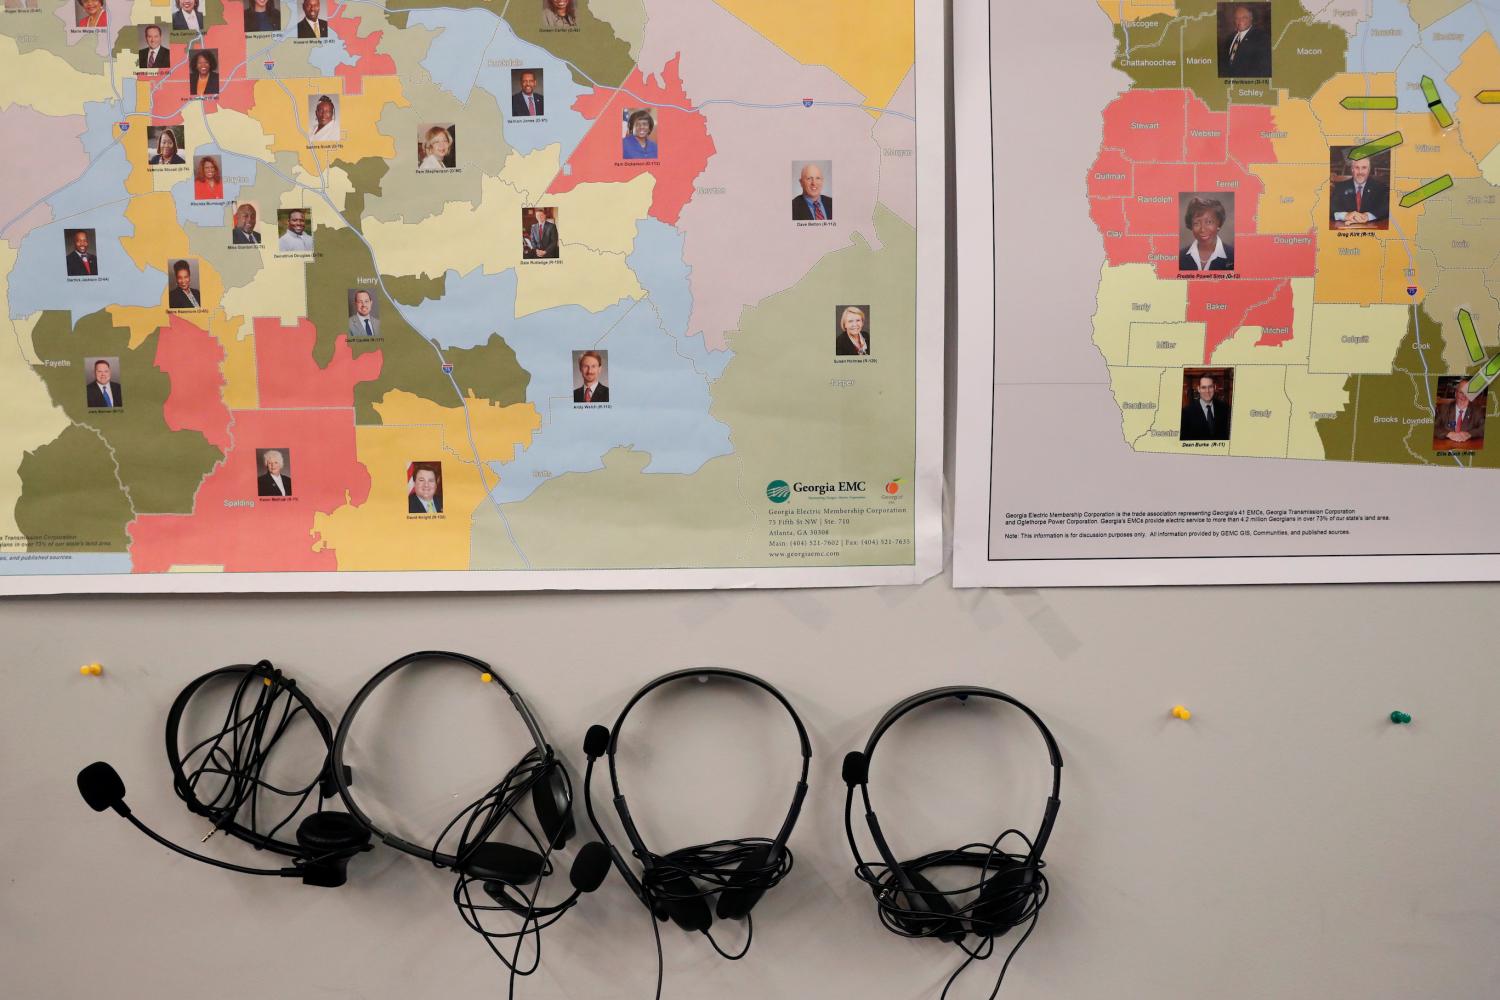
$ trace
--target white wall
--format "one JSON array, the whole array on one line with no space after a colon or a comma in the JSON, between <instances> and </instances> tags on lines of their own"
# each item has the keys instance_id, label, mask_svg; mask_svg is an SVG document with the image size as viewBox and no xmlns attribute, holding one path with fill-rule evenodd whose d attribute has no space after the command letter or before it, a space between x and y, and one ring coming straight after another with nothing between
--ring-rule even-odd
<instances>
[{"instance_id":1,"label":"white wall","mask_svg":"<svg viewBox=\"0 0 1500 1000\"><path fill-rule=\"evenodd\" d=\"M226 662L269 657L338 713L368 675L400 652L441 645L486 657L523 691L573 765L588 724L609 721L641 682L669 668L715 662L763 673L797 703L816 743L812 792L793 841L795 872L761 902L751 956L731 965L674 927L664 928L668 997L936 998L958 952L935 942L904 942L881 929L843 844L840 761L893 702L923 686L962 681L993 685L1026 700L1051 723L1066 757L1061 814L1048 858L1054 898L1013 967L1002 998L1490 998L1500 993L1496 706L1500 688L1481 630L1496 606L1492 585L1054 592L955 592L941 578L920 589L794 593L302 598L11 600L0 604L12 686L0 703L1 960L8 997L347 997L504 996L502 970L452 912L448 876L383 848L356 861L349 887L333 891L225 874L161 851L114 815L90 813L73 788L76 769L99 757L118 765L137 813L169 835L195 845L204 828L171 795L160 734L169 700L190 677ZM647 839L661 851L717 836L771 835L789 799L797 759L790 729L769 703L715 685L646 704L621 755L622 777ZM1047 778L1041 746L1018 715L952 704L909 719L878 751L872 791L885 828L903 856L996 835L1005 823L1035 828ZM525 747L509 705L456 670L417 677L368 718L388 728L359 730L356 787L410 818L435 818L511 763ZM531 998L650 998L656 969L648 919L614 876L545 937L545 969L517 991ZM970 970L954 997L988 996L995 963ZM252 865L264 859L216 837L205 849ZM1197 713L1185 724L1166 715L1178 701ZM79 663L102 661L103 678L80 677ZM1385 720L1395 707L1414 715L1409 728Z\"/></svg>"}]
</instances>

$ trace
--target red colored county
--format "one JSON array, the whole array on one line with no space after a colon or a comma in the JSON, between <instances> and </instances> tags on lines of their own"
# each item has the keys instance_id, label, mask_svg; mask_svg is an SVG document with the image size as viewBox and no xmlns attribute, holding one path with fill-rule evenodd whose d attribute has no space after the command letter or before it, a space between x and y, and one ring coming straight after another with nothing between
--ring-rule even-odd
<instances>
[{"instance_id":1,"label":"red colored county","mask_svg":"<svg viewBox=\"0 0 1500 1000\"><path fill-rule=\"evenodd\" d=\"M259 318L254 321L259 405L269 408L330 406L353 408L354 385L379 378L383 363L383 352L367 352L354 359L345 335L337 336L332 359L326 368L320 368L312 358L318 332L307 318L285 328L276 318Z\"/></svg>"},{"instance_id":2,"label":"red colored county","mask_svg":"<svg viewBox=\"0 0 1500 1000\"><path fill-rule=\"evenodd\" d=\"M225 381L220 368L226 354L218 341L206 331L185 321L178 315L171 315L169 325L159 331L155 367L168 375L171 381L171 391L163 406L163 417L170 430L197 430L215 447L226 451L233 445L229 427L231 415L220 394Z\"/></svg>"},{"instance_id":3,"label":"red colored county","mask_svg":"<svg viewBox=\"0 0 1500 1000\"><path fill-rule=\"evenodd\" d=\"M175 567L222 566L228 572L336 571L336 553L329 549L313 552L313 514L366 502L370 488L369 474L356 458L353 409L234 410L234 447L200 486L191 515L150 515L137 518L128 528L134 572L167 572ZM285 459L284 475L293 490L288 498L257 497L257 449L280 449Z\"/></svg>"},{"instance_id":4,"label":"red colored county","mask_svg":"<svg viewBox=\"0 0 1500 1000\"><path fill-rule=\"evenodd\" d=\"M197 58L185 58L201 49L207 51L213 77L218 79L218 94L204 94L201 99L211 105L204 111L212 111L214 101L223 107L248 113L253 107L255 82L248 77L246 55L246 40L243 27L244 9L242 4L228 3L223 5L224 24L211 26L200 41L194 35L190 45L181 47L176 39L171 42L173 63L165 78L145 78L153 81L163 79L152 88L152 124L177 124L184 105L201 98L192 95L190 69ZM202 84L205 89L209 81L205 79Z\"/></svg>"},{"instance_id":5,"label":"red colored county","mask_svg":"<svg viewBox=\"0 0 1500 1000\"><path fill-rule=\"evenodd\" d=\"M690 105L679 75L680 55L666 64L658 81L643 76L638 68L619 89L599 87L576 100L572 109L596 122L567 160L568 173L559 173L548 192L561 195L582 183L626 181L644 171L657 178L649 215L672 226L693 194L693 181L704 171L716 148L702 115ZM658 159L624 159L625 111L641 108L648 110L656 122L650 140L658 146Z\"/></svg>"},{"instance_id":6,"label":"red colored county","mask_svg":"<svg viewBox=\"0 0 1500 1000\"><path fill-rule=\"evenodd\" d=\"M1288 282L1282 281L1240 280L1215 274L1211 277L1191 279L1187 291L1186 321L1206 324L1204 363L1210 363L1217 345L1227 341L1254 313L1263 324L1266 320L1268 308L1274 313L1274 306ZM1284 321L1275 325L1291 327L1289 309Z\"/></svg>"},{"instance_id":7,"label":"red colored county","mask_svg":"<svg viewBox=\"0 0 1500 1000\"><path fill-rule=\"evenodd\" d=\"M356 61L353 66L342 63L335 68L335 75L345 80L344 94L363 94L362 79L365 75L397 76L397 66L391 56L376 51L384 32L377 30L363 36L357 34L362 23L354 17L330 16L328 20L330 32L343 39L347 51Z\"/></svg>"}]
</instances>

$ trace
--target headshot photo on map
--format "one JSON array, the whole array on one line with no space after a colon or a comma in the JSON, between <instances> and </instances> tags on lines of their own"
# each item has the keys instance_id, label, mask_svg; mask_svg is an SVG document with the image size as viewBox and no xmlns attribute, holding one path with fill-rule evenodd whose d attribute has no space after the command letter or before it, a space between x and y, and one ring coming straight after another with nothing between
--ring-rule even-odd
<instances>
[{"instance_id":1,"label":"headshot photo on map","mask_svg":"<svg viewBox=\"0 0 1500 1000\"><path fill-rule=\"evenodd\" d=\"M442 474L440 461L416 461L409 464L407 472L408 494L408 514L443 514Z\"/></svg>"},{"instance_id":2,"label":"headshot photo on map","mask_svg":"<svg viewBox=\"0 0 1500 1000\"><path fill-rule=\"evenodd\" d=\"M795 192L791 200L792 219L797 222L830 221L834 219L832 162L827 160L817 161L795 161L792 166L793 185Z\"/></svg>"},{"instance_id":3,"label":"headshot photo on map","mask_svg":"<svg viewBox=\"0 0 1500 1000\"><path fill-rule=\"evenodd\" d=\"M224 194L222 172L220 158L214 155L194 156L194 200L223 200Z\"/></svg>"},{"instance_id":4,"label":"headshot photo on map","mask_svg":"<svg viewBox=\"0 0 1500 1000\"><path fill-rule=\"evenodd\" d=\"M149 23L138 26L139 44L137 63L138 70L145 72L155 73L169 69L171 62L171 52L163 26L159 23Z\"/></svg>"},{"instance_id":5,"label":"headshot photo on map","mask_svg":"<svg viewBox=\"0 0 1500 1000\"><path fill-rule=\"evenodd\" d=\"M456 143L457 133L456 124L451 123L431 123L419 126L417 135L418 171L429 172L457 169L457 156Z\"/></svg>"},{"instance_id":6,"label":"headshot photo on map","mask_svg":"<svg viewBox=\"0 0 1500 1000\"><path fill-rule=\"evenodd\" d=\"M574 404L598 404L610 402L610 388L608 382L608 350L585 349L572 351L574 365L573 400Z\"/></svg>"},{"instance_id":7,"label":"headshot photo on map","mask_svg":"<svg viewBox=\"0 0 1500 1000\"><path fill-rule=\"evenodd\" d=\"M1179 435L1179 441L1228 441L1230 437L1234 373L1232 368L1195 368L1184 369L1182 387L1183 402Z\"/></svg>"},{"instance_id":8,"label":"headshot photo on map","mask_svg":"<svg viewBox=\"0 0 1500 1000\"><path fill-rule=\"evenodd\" d=\"M257 488L257 496L263 498L279 498L293 496L291 473L291 449L284 447L256 448Z\"/></svg>"},{"instance_id":9,"label":"headshot photo on map","mask_svg":"<svg viewBox=\"0 0 1500 1000\"><path fill-rule=\"evenodd\" d=\"M290 209L277 209L278 237L278 250L284 252L314 252L314 242L312 232L313 222L311 210L306 208L294 208Z\"/></svg>"},{"instance_id":10,"label":"headshot photo on map","mask_svg":"<svg viewBox=\"0 0 1500 1000\"><path fill-rule=\"evenodd\" d=\"M1217 11L1218 47L1218 75L1222 78L1269 78L1272 74L1272 49L1273 45L1272 2L1220 2Z\"/></svg>"},{"instance_id":11,"label":"headshot photo on map","mask_svg":"<svg viewBox=\"0 0 1500 1000\"><path fill-rule=\"evenodd\" d=\"M183 138L184 126L173 125L171 126L148 126L147 131L148 145L152 151L148 159L148 166L185 166L186 162L180 152L184 142Z\"/></svg>"},{"instance_id":12,"label":"headshot photo on map","mask_svg":"<svg viewBox=\"0 0 1500 1000\"><path fill-rule=\"evenodd\" d=\"M220 82L218 68L218 49L191 48L187 51L189 94L193 96L215 96L220 92Z\"/></svg>"},{"instance_id":13,"label":"headshot photo on map","mask_svg":"<svg viewBox=\"0 0 1500 1000\"><path fill-rule=\"evenodd\" d=\"M166 269L169 276L168 291L168 308L172 310L200 310L204 308L199 284L199 258L175 258L169 262Z\"/></svg>"},{"instance_id":14,"label":"headshot photo on map","mask_svg":"<svg viewBox=\"0 0 1500 1000\"><path fill-rule=\"evenodd\" d=\"M173 0L172 30L179 33L195 35L200 35L207 29L206 18L209 0Z\"/></svg>"},{"instance_id":15,"label":"headshot photo on map","mask_svg":"<svg viewBox=\"0 0 1500 1000\"><path fill-rule=\"evenodd\" d=\"M88 409L117 409L123 407L123 392L120 380L120 362L118 356L98 356L84 358L83 367L88 374L88 379L85 386L85 402Z\"/></svg>"},{"instance_id":16,"label":"headshot photo on map","mask_svg":"<svg viewBox=\"0 0 1500 1000\"><path fill-rule=\"evenodd\" d=\"M646 108L626 109L622 111L622 160L659 160L658 142L656 132L656 120L651 110Z\"/></svg>"},{"instance_id":17,"label":"headshot photo on map","mask_svg":"<svg viewBox=\"0 0 1500 1000\"><path fill-rule=\"evenodd\" d=\"M835 307L835 356L869 356L872 352L870 314L869 305L844 305Z\"/></svg>"},{"instance_id":18,"label":"headshot photo on map","mask_svg":"<svg viewBox=\"0 0 1500 1000\"><path fill-rule=\"evenodd\" d=\"M1180 248L1178 267L1180 272L1231 272L1235 270L1234 231L1234 193L1216 192L1185 192L1179 194L1181 227L1178 237Z\"/></svg>"},{"instance_id":19,"label":"headshot photo on map","mask_svg":"<svg viewBox=\"0 0 1500 1000\"><path fill-rule=\"evenodd\" d=\"M544 71L539 68L525 68L511 70L511 118L525 118L544 116Z\"/></svg>"},{"instance_id":20,"label":"headshot photo on map","mask_svg":"<svg viewBox=\"0 0 1500 1000\"><path fill-rule=\"evenodd\" d=\"M548 30L578 30L578 10L583 4L585 0L540 0L541 7L542 27Z\"/></svg>"},{"instance_id":21,"label":"headshot photo on map","mask_svg":"<svg viewBox=\"0 0 1500 1000\"><path fill-rule=\"evenodd\" d=\"M560 248L556 209L552 207L535 207L521 210L523 260L555 260L560 258Z\"/></svg>"},{"instance_id":22,"label":"headshot photo on map","mask_svg":"<svg viewBox=\"0 0 1500 1000\"><path fill-rule=\"evenodd\" d=\"M99 269L96 251L96 229L65 229L63 233L65 245L67 275L82 277L99 275Z\"/></svg>"},{"instance_id":23,"label":"headshot photo on map","mask_svg":"<svg viewBox=\"0 0 1500 1000\"><path fill-rule=\"evenodd\" d=\"M280 32L282 25L281 11L277 0L244 0L244 30L248 34Z\"/></svg>"},{"instance_id":24,"label":"headshot photo on map","mask_svg":"<svg viewBox=\"0 0 1500 1000\"><path fill-rule=\"evenodd\" d=\"M1470 379L1465 376L1441 376L1436 379L1434 433L1433 447L1435 452L1478 451L1483 447L1489 390L1471 393Z\"/></svg>"},{"instance_id":25,"label":"headshot photo on map","mask_svg":"<svg viewBox=\"0 0 1500 1000\"><path fill-rule=\"evenodd\" d=\"M1330 147L1329 210L1328 227L1335 230L1346 229L1386 230L1389 226L1391 164L1392 150L1386 150L1365 158L1351 160L1348 153L1357 147L1341 145Z\"/></svg>"},{"instance_id":26,"label":"headshot photo on map","mask_svg":"<svg viewBox=\"0 0 1500 1000\"><path fill-rule=\"evenodd\" d=\"M339 142L342 138L341 131L341 120L339 116L340 95L324 93L308 96L309 122L309 143Z\"/></svg>"},{"instance_id":27,"label":"headshot photo on map","mask_svg":"<svg viewBox=\"0 0 1500 1000\"><path fill-rule=\"evenodd\" d=\"M231 235L231 246L254 246L262 243L261 235L258 229L258 210L253 203L244 202L237 205L233 217Z\"/></svg>"},{"instance_id":28,"label":"headshot photo on map","mask_svg":"<svg viewBox=\"0 0 1500 1000\"><path fill-rule=\"evenodd\" d=\"M351 337L368 338L380 337L379 305L371 289L355 288L347 291L349 321L348 332Z\"/></svg>"}]
</instances>

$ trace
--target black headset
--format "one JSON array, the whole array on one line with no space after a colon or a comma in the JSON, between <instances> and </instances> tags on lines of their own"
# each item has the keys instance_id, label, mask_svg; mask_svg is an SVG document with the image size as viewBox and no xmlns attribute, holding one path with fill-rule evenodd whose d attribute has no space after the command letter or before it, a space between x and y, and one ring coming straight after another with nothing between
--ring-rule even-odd
<instances>
[{"instance_id":1,"label":"black headset","mask_svg":"<svg viewBox=\"0 0 1500 1000\"><path fill-rule=\"evenodd\" d=\"M601 844L588 844L579 852L569 875L575 891L560 904L537 906L536 894L542 880L553 872L549 856L575 835L571 784L564 765L546 741L537 720L523 698L487 663L465 654L441 651L420 651L403 656L376 673L356 695L343 716L332 744L333 774L337 790L352 816L384 844L457 873L453 900L467 924L483 936L495 954L517 975L527 975L537 967L522 970L496 947L495 938L521 938L540 931L572 907L583 893L595 891L609 870L609 856ZM412 664L432 661L453 662L470 667L506 694L521 718L534 745L501 780L457 815L438 835L432 847L423 847L378 828L353 798L345 778L344 755L349 733L357 714L372 692L395 673ZM524 919L521 931L492 932L482 925L483 914L495 911L514 912ZM536 849L489 839L506 818L515 818ZM522 800L529 797L540 828L540 837L517 812ZM475 904L470 895L470 884L477 881L495 905ZM439 851L440 844L458 826L459 842L453 854ZM536 884L529 894L519 888Z\"/></svg>"},{"instance_id":2,"label":"black headset","mask_svg":"<svg viewBox=\"0 0 1500 1000\"><path fill-rule=\"evenodd\" d=\"M662 675L641 688L624 707L611 730L599 725L590 728L584 744L589 763L584 781L588 814L624 880L658 920L670 919L683 930L708 933L716 917L722 920L747 918L764 893L778 884L792 868L792 853L785 846L798 818L806 793L812 752L807 730L788 700L773 685L748 673L722 668L691 668ZM616 762L619 736L625 720L636 704L655 689L683 679L724 678L756 686L774 697L787 712L796 728L802 759L800 773L789 810L774 839L742 838L680 849L661 856L646 845L632 817L620 785ZM638 878L619 851L609 840L593 811L590 790L594 762L600 755L607 755L614 806L633 853L643 870ZM711 911L707 897L717 894L717 905Z\"/></svg>"},{"instance_id":3,"label":"black headset","mask_svg":"<svg viewBox=\"0 0 1500 1000\"><path fill-rule=\"evenodd\" d=\"M349 859L370 848L370 833L349 814L323 810L323 803L337 794L331 768L332 729L326 717L294 681L265 660L252 665L232 665L208 672L188 684L171 704L165 728L166 751L175 792L191 812L212 822L211 834L222 831L255 847L293 859L291 868L258 869L226 863L188 850L164 839L135 818L124 801L125 787L116 770L105 762L96 762L80 771L77 784L84 798L97 812L110 807L158 843L195 860L240 873L300 878L304 884L327 887L345 885ZM273 748L298 716L306 714L321 738L326 752L318 777L301 788L276 789L259 776ZM180 722L189 703L207 683L223 678L238 678L225 723L219 731L182 752L179 742ZM290 810L267 830L261 831L262 797L268 793L295 800ZM277 839L276 835L299 811L317 789L318 810L304 818L296 828L294 843ZM205 776L223 781L205 802L198 793Z\"/></svg>"},{"instance_id":4,"label":"black headset","mask_svg":"<svg viewBox=\"0 0 1500 1000\"><path fill-rule=\"evenodd\" d=\"M994 939L1027 922L1030 926L1011 951L1012 956L1030 933L1048 894L1043 855L1059 810L1062 757L1055 738L1037 714L1026 705L999 691L982 687L954 686L929 689L899 702L882 717L867 740L864 750L849 752L842 766L846 785L845 830L856 864L855 875L872 890L882 924L899 935L917 938L933 937L964 947L971 960L990 957ZM1045 742L1052 769L1052 787L1036 837L1029 839L1018 831L1009 829L989 843L972 843L956 850L934 852L908 861L899 861L888 843L871 804L868 782L870 760L880 739L901 717L927 704L952 698L964 701L972 697L992 699L1017 708L1036 726ZM923 872L948 866L978 869L978 881L958 890L938 890ZM869 832L882 863L865 862L855 838L852 819L855 789L862 797ZM1026 854L1006 853L1000 843L1013 833L1027 844ZM961 943L968 934L981 939L976 951ZM969 903L957 906L951 897L978 893Z\"/></svg>"}]
</instances>

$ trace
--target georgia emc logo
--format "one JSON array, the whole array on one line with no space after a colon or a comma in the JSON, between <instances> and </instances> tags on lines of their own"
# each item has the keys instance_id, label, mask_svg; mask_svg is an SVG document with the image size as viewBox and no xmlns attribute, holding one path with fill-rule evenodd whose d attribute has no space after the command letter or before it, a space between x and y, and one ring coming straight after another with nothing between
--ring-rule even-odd
<instances>
[{"instance_id":1,"label":"georgia emc logo","mask_svg":"<svg viewBox=\"0 0 1500 1000\"><path fill-rule=\"evenodd\" d=\"M766 496L771 502L779 504L785 503L790 499L792 491L790 486L785 480L773 480L766 486Z\"/></svg>"}]
</instances>

